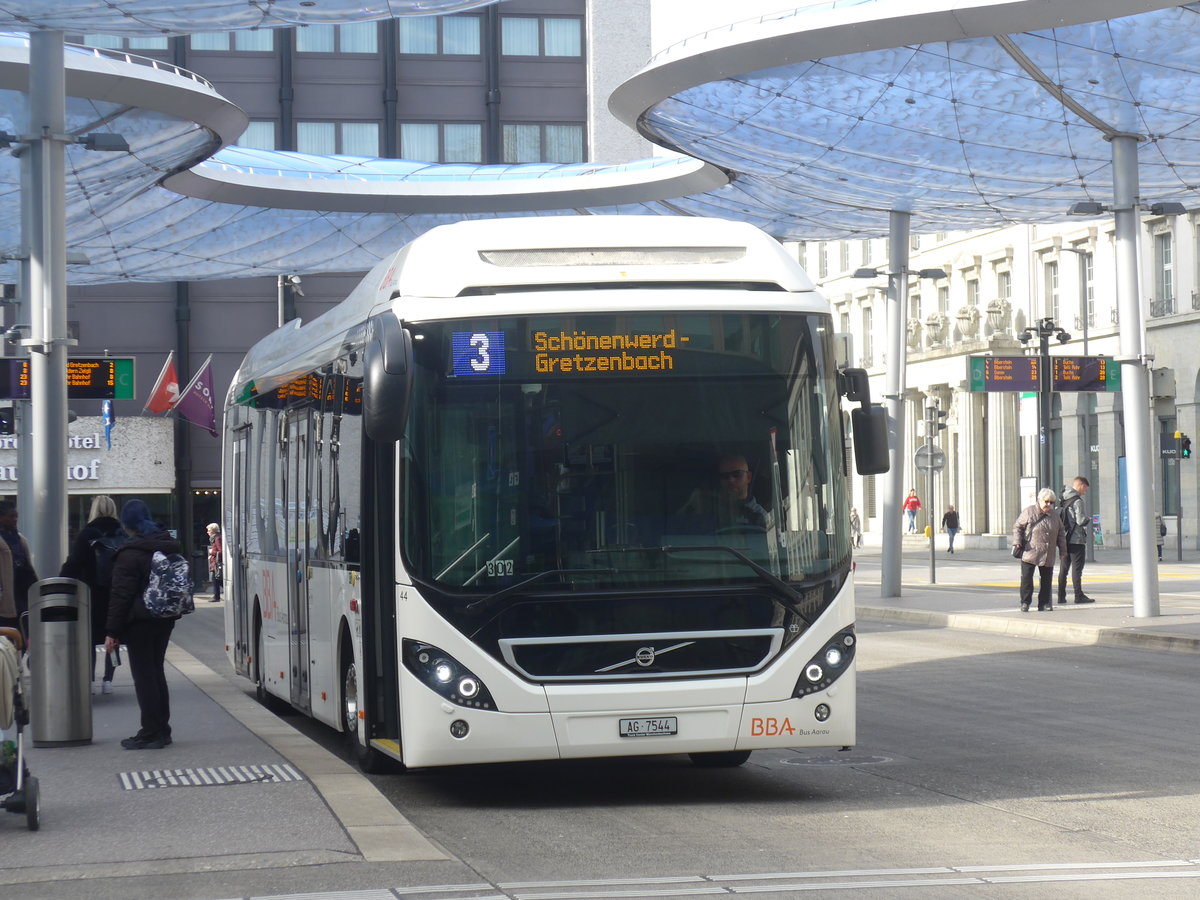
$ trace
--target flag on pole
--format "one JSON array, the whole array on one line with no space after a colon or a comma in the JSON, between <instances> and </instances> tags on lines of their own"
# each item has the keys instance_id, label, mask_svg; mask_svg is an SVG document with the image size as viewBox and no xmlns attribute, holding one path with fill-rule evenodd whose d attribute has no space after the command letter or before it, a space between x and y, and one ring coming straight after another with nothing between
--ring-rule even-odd
<instances>
[{"instance_id":1,"label":"flag on pole","mask_svg":"<svg viewBox=\"0 0 1200 900\"><path fill-rule=\"evenodd\" d=\"M102 423L104 426L107 449L111 451L111 435L113 426L115 422L115 414L112 399L106 399L102 401Z\"/></svg>"},{"instance_id":2,"label":"flag on pole","mask_svg":"<svg viewBox=\"0 0 1200 900\"><path fill-rule=\"evenodd\" d=\"M174 405L173 409L182 419L207 430L213 437L217 436L215 420L215 409L212 386L211 353L186 388L179 394L179 398Z\"/></svg>"},{"instance_id":3,"label":"flag on pole","mask_svg":"<svg viewBox=\"0 0 1200 900\"><path fill-rule=\"evenodd\" d=\"M179 383L174 361L174 351L171 351L143 409L156 414L168 411L175 405L179 398Z\"/></svg>"}]
</instances>

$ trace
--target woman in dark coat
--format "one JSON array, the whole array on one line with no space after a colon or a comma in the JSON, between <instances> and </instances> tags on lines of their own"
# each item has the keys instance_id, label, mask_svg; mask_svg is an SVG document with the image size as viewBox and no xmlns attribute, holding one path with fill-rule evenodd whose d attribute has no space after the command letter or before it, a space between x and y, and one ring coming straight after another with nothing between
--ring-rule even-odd
<instances>
[{"instance_id":1,"label":"woman in dark coat","mask_svg":"<svg viewBox=\"0 0 1200 900\"><path fill-rule=\"evenodd\" d=\"M1014 524L1012 535L1013 546L1025 548L1021 560L1020 605L1021 612L1029 612L1033 590L1033 574L1035 567L1040 575L1038 611L1051 611L1052 579L1056 555L1065 561L1067 554L1067 545L1064 525L1055 508L1056 493L1047 487L1039 492L1036 503L1024 509Z\"/></svg>"},{"instance_id":2,"label":"woman in dark coat","mask_svg":"<svg viewBox=\"0 0 1200 900\"><path fill-rule=\"evenodd\" d=\"M134 498L125 503L120 514L121 525L132 539L118 551L114 565L106 630L105 649L109 653L124 643L128 650L128 661L141 714L141 726L136 734L120 742L125 749L160 749L171 743L169 692L164 670L166 652L176 619L151 617L142 601L142 595L148 583L153 552L158 551L168 554L181 552L181 544L153 520L145 503Z\"/></svg>"},{"instance_id":3,"label":"woman in dark coat","mask_svg":"<svg viewBox=\"0 0 1200 900\"><path fill-rule=\"evenodd\" d=\"M94 647L105 643L110 587L109 580L97 578L97 552L92 543L101 538L127 537L117 518L117 508L111 497L98 494L92 501L87 524L77 535L66 560L62 565L59 575L83 581L89 589L92 643ZM109 654L104 654L105 666L101 689L103 694L112 694L112 681L115 669ZM96 665L94 653L92 670L94 682Z\"/></svg>"}]
</instances>

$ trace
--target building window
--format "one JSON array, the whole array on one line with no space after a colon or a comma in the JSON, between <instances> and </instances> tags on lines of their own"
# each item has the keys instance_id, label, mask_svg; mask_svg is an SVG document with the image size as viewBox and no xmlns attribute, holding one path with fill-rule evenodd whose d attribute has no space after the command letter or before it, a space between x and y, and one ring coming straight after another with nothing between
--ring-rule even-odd
<instances>
[{"instance_id":1,"label":"building window","mask_svg":"<svg viewBox=\"0 0 1200 900\"><path fill-rule=\"evenodd\" d=\"M980 300L980 284L978 279L968 279L966 283L967 299L967 305L971 307L978 307Z\"/></svg>"},{"instance_id":2,"label":"building window","mask_svg":"<svg viewBox=\"0 0 1200 900\"><path fill-rule=\"evenodd\" d=\"M864 307L862 311L862 355L860 364L863 368L873 366L873 311L871 307Z\"/></svg>"},{"instance_id":3,"label":"building window","mask_svg":"<svg viewBox=\"0 0 1200 900\"><path fill-rule=\"evenodd\" d=\"M379 156L379 124L375 122L298 122L296 126L296 148L299 152L320 155L340 155L375 158Z\"/></svg>"},{"instance_id":4,"label":"building window","mask_svg":"<svg viewBox=\"0 0 1200 900\"><path fill-rule=\"evenodd\" d=\"M850 246L848 241L841 241L839 244L839 271L844 273L850 270Z\"/></svg>"},{"instance_id":5,"label":"building window","mask_svg":"<svg viewBox=\"0 0 1200 900\"><path fill-rule=\"evenodd\" d=\"M1044 298L1043 306L1044 316L1053 319L1057 322L1059 317L1059 269L1057 261L1048 261L1043 263L1043 276Z\"/></svg>"},{"instance_id":6,"label":"building window","mask_svg":"<svg viewBox=\"0 0 1200 900\"><path fill-rule=\"evenodd\" d=\"M251 120L246 129L236 142L237 146L250 149L273 150L277 149L276 123L272 120Z\"/></svg>"},{"instance_id":7,"label":"building window","mask_svg":"<svg viewBox=\"0 0 1200 900\"><path fill-rule=\"evenodd\" d=\"M949 286L939 285L937 289L938 303L938 310L941 315L949 315L950 299L950 291Z\"/></svg>"},{"instance_id":8,"label":"building window","mask_svg":"<svg viewBox=\"0 0 1200 900\"><path fill-rule=\"evenodd\" d=\"M1012 300L1012 276L1010 271L1002 271L997 273L997 294L1000 299L1008 300Z\"/></svg>"},{"instance_id":9,"label":"building window","mask_svg":"<svg viewBox=\"0 0 1200 900\"><path fill-rule=\"evenodd\" d=\"M404 123L400 125L401 157L408 160L448 163L480 163L482 159L482 126L477 123Z\"/></svg>"},{"instance_id":10,"label":"building window","mask_svg":"<svg viewBox=\"0 0 1200 900\"><path fill-rule=\"evenodd\" d=\"M1154 300L1157 308L1152 308L1152 315L1166 315L1174 312L1173 244L1171 232L1164 232L1154 236L1154 259L1156 288Z\"/></svg>"},{"instance_id":11,"label":"building window","mask_svg":"<svg viewBox=\"0 0 1200 900\"><path fill-rule=\"evenodd\" d=\"M506 163L573 163L583 161L583 127L578 125L505 124L502 131L503 149L502 161Z\"/></svg>"},{"instance_id":12,"label":"building window","mask_svg":"<svg viewBox=\"0 0 1200 900\"><path fill-rule=\"evenodd\" d=\"M911 320L920 318L921 309L920 296L919 292L914 291L909 293L908 306L908 318Z\"/></svg>"},{"instance_id":13,"label":"building window","mask_svg":"<svg viewBox=\"0 0 1200 900\"><path fill-rule=\"evenodd\" d=\"M1086 317L1085 322L1089 327L1095 324L1095 302L1094 261L1093 254L1085 252L1079 254L1079 276L1081 295L1083 302L1083 313Z\"/></svg>"},{"instance_id":14,"label":"building window","mask_svg":"<svg viewBox=\"0 0 1200 900\"><path fill-rule=\"evenodd\" d=\"M861 256L863 264L866 268L870 266L872 258L872 242L868 239L861 240Z\"/></svg>"},{"instance_id":15,"label":"building window","mask_svg":"<svg viewBox=\"0 0 1200 900\"><path fill-rule=\"evenodd\" d=\"M378 49L377 22L363 22L337 26L333 25L309 25L295 30L297 52L306 53L376 54Z\"/></svg>"},{"instance_id":16,"label":"building window","mask_svg":"<svg viewBox=\"0 0 1200 900\"><path fill-rule=\"evenodd\" d=\"M399 35L399 52L403 55L429 55L478 56L481 52L481 21L479 16L406 16L398 19Z\"/></svg>"},{"instance_id":17,"label":"building window","mask_svg":"<svg viewBox=\"0 0 1200 900\"><path fill-rule=\"evenodd\" d=\"M165 51L169 49L168 38L164 36L132 37L124 38L110 35L94 34L84 35L83 41L84 45L94 48L136 52L141 51Z\"/></svg>"},{"instance_id":18,"label":"building window","mask_svg":"<svg viewBox=\"0 0 1200 900\"><path fill-rule=\"evenodd\" d=\"M501 16L501 51L504 56L578 57L582 55L582 21L577 18L547 17Z\"/></svg>"},{"instance_id":19,"label":"building window","mask_svg":"<svg viewBox=\"0 0 1200 900\"><path fill-rule=\"evenodd\" d=\"M818 278L823 279L827 277L829 272L828 249L828 243L823 241L818 243Z\"/></svg>"},{"instance_id":20,"label":"building window","mask_svg":"<svg viewBox=\"0 0 1200 900\"><path fill-rule=\"evenodd\" d=\"M267 29L231 32L211 32L195 33L190 36L190 47L193 51L216 52L271 52L274 48L274 30Z\"/></svg>"}]
</instances>

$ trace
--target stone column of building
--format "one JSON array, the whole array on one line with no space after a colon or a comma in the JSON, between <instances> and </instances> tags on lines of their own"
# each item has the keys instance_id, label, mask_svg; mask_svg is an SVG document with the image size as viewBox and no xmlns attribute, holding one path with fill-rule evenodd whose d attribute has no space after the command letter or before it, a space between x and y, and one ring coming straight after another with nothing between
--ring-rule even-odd
<instances>
[{"instance_id":1,"label":"stone column of building","mask_svg":"<svg viewBox=\"0 0 1200 900\"><path fill-rule=\"evenodd\" d=\"M987 465L984 426L988 394L959 391L955 393L955 410L957 442L957 503L961 526L965 535L977 535L989 531L986 515L988 505L985 498Z\"/></svg>"},{"instance_id":2,"label":"stone column of building","mask_svg":"<svg viewBox=\"0 0 1200 900\"><path fill-rule=\"evenodd\" d=\"M1012 438L1018 433L1018 395L1011 392L988 393L988 453L985 462L985 488L989 500L987 532L992 534L1007 535L1020 510L1019 481L1020 475L1018 442Z\"/></svg>"},{"instance_id":3,"label":"stone column of building","mask_svg":"<svg viewBox=\"0 0 1200 900\"><path fill-rule=\"evenodd\" d=\"M1084 425L1086 420L1088 395L1084 393L1062 392L1059 396L1061 401L1062 449L1062 485L1051 485L1057 493L1067 484L1071 484L1074 477L1082 474L1086 476L1088 471L1088 457L1084 441Z\"/></svg>"},{"instance_id":4,"label":"stone column of building","mask_svg":"<svg viewBox=\"0 0 1200 900\"><path fill-rule=\"evenodd\" d=\"M1182 544L1185 549L1200 549L1200 461L1200 457L1194 455L1187 461L1180 461L1180 500L1182 524ZM1200 383L1187 384L1177 381L1177 404L1176 408L1177 428L1193 440L1193 454L1200 453Z\"/></svg>"},{"instance_id":5,"label":"stone column of building","mask_svg":"<svg viewBox=\"0 0 1200 900\"><path fill-rule=\"evenodd\" d=\"M1126 535L1119 534L1120 521L1118 461L1123 446L1122 435L1123 431L1117 406L1119 394L1099 394L1097 398L1097 418L1096 433L1093 437L1096 444L1101 447L1099 485L1093 485L1091 504L1092 514L1100 516L1099 532L1102 536L1103 546L1111 548L1125 546Z\"/></svg>"}]
</instances>

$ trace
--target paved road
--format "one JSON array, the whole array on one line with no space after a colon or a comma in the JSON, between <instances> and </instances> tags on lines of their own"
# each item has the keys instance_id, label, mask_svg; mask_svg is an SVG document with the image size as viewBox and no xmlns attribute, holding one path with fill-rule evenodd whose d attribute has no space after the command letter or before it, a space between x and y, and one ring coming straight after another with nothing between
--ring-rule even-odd
<instances>
[{"instance_id":1,"label":"paved road","mask_svg":"<svg viewBox=\"0 0 1200 900\"><path fill-rule=\"evenodd\" d=\"M406 817L479 879L476 896L538 897L649 895L657 891L686 896L747 891L792 894L804 887L856 895L870 886L872 896L1191 897L1200 892L1200 816L1195 757L1200 741L1200 704L1195 693L1196 656L1069 644L908 625L861 623L859 744L851 753L760 751L740 770L695 770L684 757L485 766L418 771L372 780ZM217 632L191 626L180 639L193 655L221 664ZM319 866L312 869L312 892L332 891ZM427 885L419 864L409 864L408 884ZM218 617L203 609L194 626ZM304 729L335 743L315 725Z\"/></svg>"}]
</instances>

